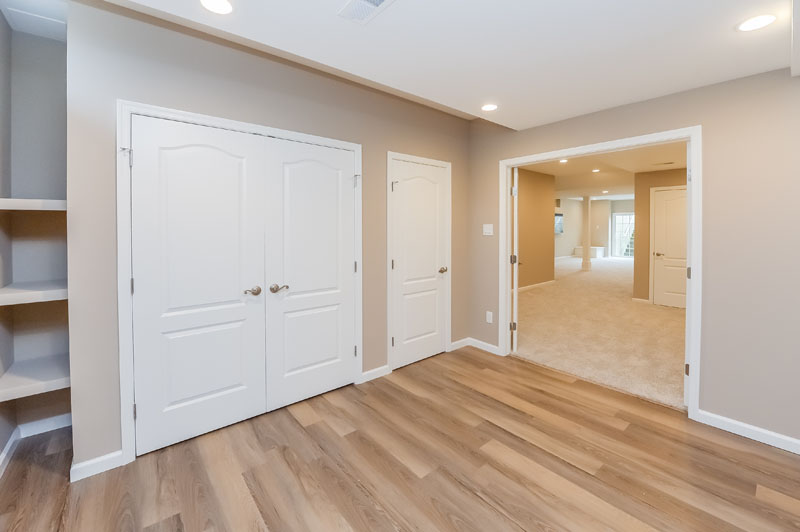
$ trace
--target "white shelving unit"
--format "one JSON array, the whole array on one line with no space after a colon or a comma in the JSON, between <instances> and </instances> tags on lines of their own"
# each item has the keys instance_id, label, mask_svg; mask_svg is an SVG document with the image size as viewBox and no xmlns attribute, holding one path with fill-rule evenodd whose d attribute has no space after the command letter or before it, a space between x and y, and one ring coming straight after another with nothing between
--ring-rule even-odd
<instances>
[{"instance_id":1,"label":"white shelving unit","mask_svg":"<svg viewBox=\"0 0 800 532\"><path fill-rule=\"evenodd\" d=\"M70 387L69 364L69 358L68 354L41 357L28 360L15 361L0 378L0 402L12 400L66 388Z\"/></svg>"},{"instance_id":2,"label":"white shelving unit","mask_svg":"<svg viewBox=\"0 0 800 532\"><path fill-rule=\"evenodd\" d=\"M0 198L0 211L66 211L66 200L38 199L10 198Z\"/></svg>"},{"instance_id":3,"label":"white shelving unit","mask_svg":"<svg viewBox=\"0 0 800 532\"><path fill-rule=\"evenodd\" d=\"M65 280L46 281L14 282L4 287L0 288L0 306L4 306L22 304L61 300L67 300L67 281Z\"/></svg>"}]
</instances>

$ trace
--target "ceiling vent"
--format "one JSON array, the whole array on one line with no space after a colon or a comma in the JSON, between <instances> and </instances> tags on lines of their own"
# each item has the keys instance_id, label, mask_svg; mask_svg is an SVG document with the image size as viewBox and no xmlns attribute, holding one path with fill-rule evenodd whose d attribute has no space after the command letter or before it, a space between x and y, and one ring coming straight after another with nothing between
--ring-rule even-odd
<instances>
[{"instance_id":1,"label":"ceiling vent","mask_svg":"<svg viewBox=\"0 0 800 532\"><path fill-rule=\"evenodd\" d=\"M339 11L338 15L346 19L354 21L362 24L366 24L378 14L389 6L395 0L351 0Z\"/></svg>"}]
</instances>

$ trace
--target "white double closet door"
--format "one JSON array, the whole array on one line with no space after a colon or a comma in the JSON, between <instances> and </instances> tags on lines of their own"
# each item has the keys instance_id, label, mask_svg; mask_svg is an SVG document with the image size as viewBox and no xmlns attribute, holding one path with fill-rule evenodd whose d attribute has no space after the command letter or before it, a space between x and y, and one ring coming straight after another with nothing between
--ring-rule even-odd
<instances>
[{"instance_id":1,"label":"white double closet door","mask_svg":"<svg viewBox=\"0 0 800 532\"><path fill-rule=\"evenodd\" d=\"M355 152L156 118L135 116L132 123L132 279L137 453L142 454L353 382L356 371L355 241Z\"/></svg>"}]
</instances>

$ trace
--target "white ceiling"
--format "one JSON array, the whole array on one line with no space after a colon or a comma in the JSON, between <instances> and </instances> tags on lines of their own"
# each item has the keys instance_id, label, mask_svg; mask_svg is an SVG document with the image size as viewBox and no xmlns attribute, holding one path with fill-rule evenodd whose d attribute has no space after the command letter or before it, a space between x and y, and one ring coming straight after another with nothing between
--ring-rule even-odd
<instances>
[{"instance_id":1,"label":"white ceiling","mask_svg":"<svg viewBox=\"0 0 800 532\"><path fill-rule=\"evenodd\" d=\"M634 190L634 173L686 168L687 147L685 142L676 142L614 152L593 155L570 159L565 163L553 161L529 165L521 168L555 176L556 197L563 198L589 196L595 199L629 199ZM593 173L592 169L597 169L601 172ZM608 194L604 195L602 190L608 190Z\"/></svg>"},{"instance_id":2,"label":"white ceiling","mask_svg":"<svg viewBox=\"0 0 800 532\"><path fill-rule=\"evenodd\" d=\"M0 0L0 10L11 28L16 31L32 34L51 39L62 41L66 40L67 0Z\"/></svg>"},{"instance_id":3,"label":"white ceiling","mask_svg":"<svg viewBox=\"0 0 800 532\"><path fill-rule=\"evenodd\" d=\"M365 26L336 16L347 0L232 0L234 13L223 16L207 12L197 0L107 0L283 56L467 116L478 116L518 130L662 95L789 66L791 62L791 0L616 0L607 3L594 0L435 0L396 0ZM735 25L749 17L766 13L776 14L779 20L765 29L747 33L735 31ZM489 101L501 106L494 113L484 113L479 108Z\"/></svg>"}]
</instances>

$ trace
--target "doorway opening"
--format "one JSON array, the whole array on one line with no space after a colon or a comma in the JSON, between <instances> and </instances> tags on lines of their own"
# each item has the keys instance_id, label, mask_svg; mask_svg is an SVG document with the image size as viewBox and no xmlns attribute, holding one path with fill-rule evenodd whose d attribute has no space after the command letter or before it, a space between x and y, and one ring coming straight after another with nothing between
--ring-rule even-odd
<instances>
[{"instance_id":1,"label":"doorway opening","mask_svg":"<svg viewBox=\"0 0 800 532\"><path fill-rule=\"evenodd\" d=\"M699 250L700 226L699 194L699 127L501 161L502 183L510 185L501 202L501 283L501 305L512 325L499 340L501 351L628 393L679 409L689 408L690 416L697 407L697 361L699 357Z\"/></svg>"}]
</instances>

